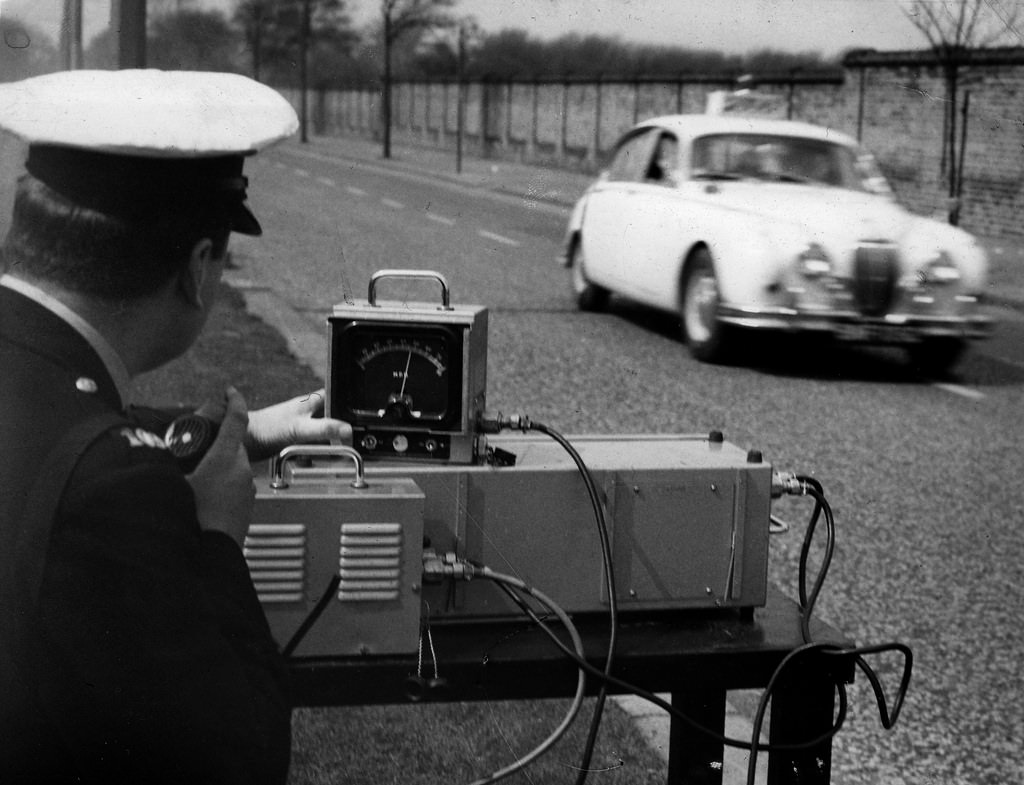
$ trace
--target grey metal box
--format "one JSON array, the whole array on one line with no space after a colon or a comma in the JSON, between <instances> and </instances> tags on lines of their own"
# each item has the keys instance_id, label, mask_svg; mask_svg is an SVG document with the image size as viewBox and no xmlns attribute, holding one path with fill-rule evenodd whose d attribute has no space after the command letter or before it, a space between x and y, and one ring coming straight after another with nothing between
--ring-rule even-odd
<instances>
[{"instance_id":1,"label":"grey metal box","mask_svg":"<svg viewBox=\"0 0 1024 785\"><path fill-rule=\"evenodd\" d=\"M310 482L278 490L259 486L252 525L245 540L244 555L275 639L282 646L288 642L328 588L334 575L341 574L340 584L320 617L294 652L296 656L406 653L417 648L420 621L424 494L410 478L377 478L368 489L355 489L347 481Z\"/></svg>"}]
</instances>

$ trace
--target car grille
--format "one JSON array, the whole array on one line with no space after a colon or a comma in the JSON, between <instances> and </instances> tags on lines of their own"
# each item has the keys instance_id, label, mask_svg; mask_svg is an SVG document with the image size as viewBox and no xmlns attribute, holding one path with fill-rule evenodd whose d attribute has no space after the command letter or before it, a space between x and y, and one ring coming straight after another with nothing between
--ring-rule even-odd
<instances>
[{"instance_id":1,"label":"car grille","mask_svg":"<svg viewBox=\"0 0 1024 785\"><path fill-rule=\"evenodd\" d=\"M896 246L882 245L866 245L856 248L853 272L853 296L858 310L864 315L877 316L885 314L891 307L895 298L898 275L898 254Z\"/></svg>"}]
</instances>

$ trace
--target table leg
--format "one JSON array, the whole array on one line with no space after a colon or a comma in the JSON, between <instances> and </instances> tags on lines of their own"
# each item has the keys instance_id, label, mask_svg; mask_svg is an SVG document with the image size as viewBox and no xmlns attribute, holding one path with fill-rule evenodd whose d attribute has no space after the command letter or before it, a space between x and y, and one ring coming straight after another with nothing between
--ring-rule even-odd
<instances>
[{"instance_id":1,"label":"table leg","mask_svg":"<svg viewBox=\"0 0 1024 785\"><path fill-rule=\"evenodd\" d=\"M721 785L722 779L724 747L722 743L695 729L676 717L672 717L670 725L670 743L667 785ZM699 724L720 734L724 733L726 708L726 693L724 689L706 689L672 693L671 705Z\"/></svg>"},{"instance_id":2,"label":"table leg","mask_svg":"<svg viewBox=\"0 0 1024 785\"><path fill-rule=\"evenodd\" d=\"M782 678L773 692L770 729L770 743L793 743L812 739L828 731L833 723L835 688L833 681L815 668L808 668ZM830 779L831 757L831 739L814 747L803 750L773 752L769 756L768 785L828 785Z\"/></svg>"}]
</instances>

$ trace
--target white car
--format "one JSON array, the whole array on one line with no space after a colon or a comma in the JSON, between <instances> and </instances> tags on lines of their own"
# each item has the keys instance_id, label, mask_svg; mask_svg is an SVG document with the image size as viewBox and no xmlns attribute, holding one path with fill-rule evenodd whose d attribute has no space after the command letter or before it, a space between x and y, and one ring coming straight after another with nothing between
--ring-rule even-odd
<instances>
[{"instance_id":1,"label":"white car","mask_svg":"<svg viewBox=\"0 0 1024 785\"><path fill-rule=\"evenodd\" d=\"M600 310L612 292L680 315L691 353L703 361L724 360L742 328L811 331L850 341L905 345L911 360L932 374L944 371L956 362L970 339L988 336L993 325L979 303L986 284L987 258L973 236L948 224L908 213L895 200L873 157L853 139L830 129L796 122L721 115L672 115L639 123L619 141L609 167L575 205L568 228L563 262L569 268L572 290L580 309Z\"/></svg>"}]
</instances>

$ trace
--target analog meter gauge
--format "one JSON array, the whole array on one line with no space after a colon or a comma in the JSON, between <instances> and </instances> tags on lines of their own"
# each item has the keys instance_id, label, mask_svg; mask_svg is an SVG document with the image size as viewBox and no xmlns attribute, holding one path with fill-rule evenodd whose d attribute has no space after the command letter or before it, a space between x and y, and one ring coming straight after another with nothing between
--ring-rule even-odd
<instances>
[{"instance_id":1,"label":"analog meter gauge","mask_svg":"<svg viewBox=\"0 0 1024 785\"><path fill-rule=\"evenodd\" d=\"M447 427L459 421L462 401L461 376L462 365L461 335L447 327L429 325L409 327L377 322L352 321L337 335L340 363L335 369L335 386L345 404L339 414L370 425Z\"/></svg>"},{"instance_id":2,"label":"analog meter gauge","mask_svg":"<svg viewBox=\"0 0 1024 785\"><path fill-rule=\"evenodd\" d=\"M380 271L371 282L368 302L337 304L329 320L330 360L327 409L329 416L350 422L354 432L354 445L366 458L471 462L476 458L475 422L484 405L486 360L486 310L478 307L451 307L446 284L439 274L416 271ZM374 293L377 280L387 277L434 278L442 282L443 303L378 302Z\"/></svg>"},{"instance_id":3,"label":"analog meter gauge","mask_svg":"<svg viewBox=\"0 0 1024 785\"><path fill-rule=\"evenodd\" d=\"M375 417L384 422L409 425L447 422L459 416L461 400L461 355L457 351L453 357L450 350L458 345L458 337L445 328L409 330L401 327L353 324L348 330L354 331L352 351L349 357L352 365L346 375L351 388L349 403L352 412L361 416Z\"/></svg>"}]
</instances>

